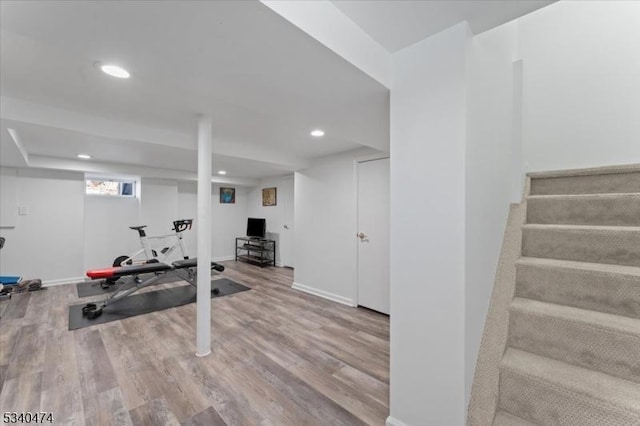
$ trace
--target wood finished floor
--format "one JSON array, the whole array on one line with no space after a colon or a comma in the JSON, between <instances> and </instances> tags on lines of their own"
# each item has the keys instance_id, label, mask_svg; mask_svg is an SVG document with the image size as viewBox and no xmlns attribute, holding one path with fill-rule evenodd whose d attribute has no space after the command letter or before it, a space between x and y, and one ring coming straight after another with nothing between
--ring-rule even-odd
<instances>
[{"instance_id":1,"label":"wood finished floor","mask_svg":"<svg viewBox=\"0 0 640 426\"><path fill-rule=\"evenodd\" d=\"M195 358L195 304L68 332L68 305L87 302L90 298L78 299L74 284L52 287L45 291L15 295L5 307L0 323L0 412L52 411L56 424L101 425L383 425L388 413L389 347L389 318L364 309L350 308L291 289L292 271L284 268L258 268L250 265L228 261L223 276L251 287L251 291L212 300L212 356ZM163 284L150 289L155 290L173 285Z\"/></svg>"}]
</instances>

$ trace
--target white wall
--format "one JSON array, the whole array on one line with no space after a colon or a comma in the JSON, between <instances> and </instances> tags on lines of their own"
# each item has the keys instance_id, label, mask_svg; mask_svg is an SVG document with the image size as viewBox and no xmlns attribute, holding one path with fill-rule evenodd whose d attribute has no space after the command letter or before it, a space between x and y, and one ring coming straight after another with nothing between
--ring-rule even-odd
<instances>
[{"instance_id":1,"label":"white wall","mask_svg":"<svg viewBox=\"0 0 640 426\"><path fill-rule=\"evenodd\" d=\"M147 225L146 232L148 236L156 236L173 234L173 221L179 219L184 219L178 216L178 185L176 181L155 179L142 179L140 187L140 225ZM175 241L175 237L163 239L153 239L149 240L150 247L159 252L162 248L171 246ZM170 262L175 260L182 259L182 254L178 247L174 251L165 261ZM136 239L140 241L134 231L129 230ZM186 252L191 257L195 256L195 252ZM139 241L137 247L141 247Z\"/></svg>"},{"instance_id":2,"label":"white wall","mask_svg":"<svg viewBox=\"0 0 640 426\"><path fill-rule=\"evenodd\" d=\"M516 52L516 23L510 23L472 38L467 58L467 129L465 195L465 384L465 394L469 397L480 342L493 285L510 202L511 180L519 180L519 170L514 177L510 166L514 160L520 162L519 152L512 152L513 99L514 70L513 63Z\"/></svg>"},{"instance_id":3,"label":"white wall","mask_svg":"<svg viewBox=\"0 0 640 426\"><path fill-rule=\"evenodd\" d=\"M213 207L212 210L213 221L212 228L212 255L214 259L235 259L235 237L246 235L246 231L248 212L248 188L236 187L236 204L221 204L219 201L219 186L214 186L212 198ZM225 185L226 188L231 185Z\"/></svg>"},{"instance_id":4,"label":"white wall","mask_svg":"<svg viewBox=\"0 0 640 426\"><path fill-rule=\"evenodd\" d=\"M84 176L80 173L44 171L29 169L17 169L16 188L17 206L27 208L27 215L18 215L15 228L2 229L1 233L7 240L4 247L0 252L0 275L19 275L26 279L40 278L44 281L54 281L72 277L76 278L84 276Z\"/></svg>"},{"instance_id":5,"label":"white wall","mask_svg":"<svg viewBox=\"0 0 640 426\"><path fill-rule=\"evenodd\" d=\"M364 149L327 157L316 161L307 169L295 173L294 198L295 236L295 267L294 278L295 286L347 304L354 304L356 288L356 188L354 178L354 159L373 154L374 150Z\"/></svg>"},{"instance_id":6,"label":"white wall","mask_svg":"<svg viewBox=\"0 0 640 426\"><path fill-rule=\"evenodd\" d=\"M284 177L272 177L262 179L259 186L251 189L248 195L248 217L262 218L266 218L266 226L267 238L272 239L276 241L276 264L281 266L281 256L280 256L284 222L284 202L285 196L284 192L285 188L284 181ZM276 206L262 206L262 188L277 187L277 202ZM241 235L245 235L246 227L245 223L245 229Z\"/></svg>"},{"instance_id":7,"label":"white wall","mask_svg":"<svg viewBox=\"0 0 640 426\"><path fill-rule=\"evenodd\" d=\"M520 53L524 63L524 109L523 134L525 159L529 170L536 171L634 163L640 163L640 53L640 1L562 1L546 7L519 20Z\"/></svg>"},{"instance_id":8,"label":"white wall","mask_svg":"<svg viewBox=\"0 0 640 426\"><path fill-rule=\"evenodd\" d=\"M195 257L197 253L197 184L191 182L187 183L178 183L177 214L176 219L195 219L191 230L183 232L183 240L187 254L191 257ZM217 220L216 216L212 214L213 224ZM212 244L212 257L215 258L215 252ZM212 194L212 203L218 200ZM214 232L213 225L212 227L212 235Z\"/></svg>"},{"instance_id":9,"label":"white wall","mask_svg":"<svg viewBox=\"0 0 640 426\"><path fill-rule=\"evenodd\" d=\"M295 219L294 215L295 205L294 189L295 183L294 174L283 178L282 190L283 220L283 228L280 240L281 263L285 266L293 268L295 264Z\"/></svg>"},{"instance_id":10,"label":"white wall","mask_svg":"<svg viewBox=\"0 0 640 426\"><path fill-rule=\"evenodd\" d=\"M17 186L16 179L16 169L12 168L2 168L0 171L0 228L11 227L16 226L18 208L17 201L17 194L16 190Z\"/></svg>"},{"instance_id":11,"label":"white wall","mask_svg":"<svg viewBox=\"0 0 640 426\"><path fill-rule=\"evenodd\" d=\"M163 235L171 234L172 221L180 218L177 213L178 199L177 182L153 179L142 179L139 190L140 197L114 197L85 195L85 214L84 218L85 228L85 269L105 267L111 265L116 257L123 255L129 256L142 248L137 231L129 229L130 226L147 225L146 232L148 236ZM149 240L151 247L157 251L174 243L173 239ZM168 261L181 258L180 251L176 250Z\"/></svg>"},{"instance_id":12,"label":"white wall","mask_svg":"<svg viewBox=\"0 0 640 426\"><path fill-rule=\"evenodd\" d=\"M177 219L178 203L178 186L177 182L152 179L142 179L140 190L140 225L147 225L146 231L148 235L162 235L172 233L172 222Z\"/></svg>"},{"instance_id":13,"label":"white wall","mask_svg":"<svg viewBox=\"0 0 640 426\"><path fill-rule=\"evenodd\" d=\"M559 2L530 15L472 38L465 53L460 43L444 48L447 38L460 28L455 27L393 55L397 63L391 97L392 223L391 416L408 424L462 424L500 249L509 203L519 199L513 188L521 189L523 171L575 168L640 162L640 121L635 117L640 109L640 54L640 2ZM430 246L413 247L411 230L422 216L441 226L437 230L459 242L459 232L464 229L463 256L450 246L447 260L439 258ZM459 156L445 131L454 120L442 117L457 104L450 84L454 78L466 95L466 152ZM455 214L448 219L428 201L439 194L430 185L448 183L454 197L463 196L463 224L455 228L457 202L441 202ZM464 185L456 187L445 179L434 176L442 163L464 176ZM432 347L446 347L452 359L442 360L446 355L427 350L422 338L428 336ZM436 305L440 298L460 290L458 270L464 271L462 293ZM450 367L457 366L455 371L464 370L464 392L454 388L458 378ZM462 329L463 340L437 342L444 331L457 339ZM444 71L451 63L452 54L463 62L453 71ZM437 277L436 273L446 267L455 274L452 278ZM446 371L451 383L444 388L438 371ZM422 337L415 324L438 324L437 329L427 326ZM432 285L416 289L405 283L414 280ZM411 309L409 297L426 302ZM437 267L417 268L410 265L430 265L435 259ZM464 267L459 270L453 264L462 258ZM423 144L416 143L411 137L421 136ZM464 354L464 362L459 364L457 353ZM410 200L418 193L430 196ZM445 317L442 306L450 312ZM411 257L413 248L419 253ZM443 416L450 409L451 417Z\"/></svg>"},{"instance_id":14,"label":"white wall","mask_svg":"<svg viewBox=\"0 0 640 426\"><path fill-rule=\"evenodd\" d=\"M236 202L232 204L223 204L219 202L219 186L215 184L212 188L212 256L215 261L235 259L235 238L246 234L248 199L249 189L241 187L236 187ZM178 189L178 217L186 219L191 218L196 219L197 211L197 192L195 184L179 184ZM188 253L192 256L196 255L198 228L196 220L191 231L184 232L184 238ZM231 184L224 187L233 187Z\"/></svg>"},{"instance_id":15,"label":"white wall","mask_svg":"<svg viewBox=\"0 0 640 426\"><path fill-rule=\"evenodd\" d=\"M390 417L408 425L463 425L465 416L465 329L465 191L466 97L466 50L469 36L467 24L460 24L394 54L394 82L391 95L391 362Z\"/></svg>"},{"instance_id":16,"label":"white wall","mask_svg":"<svg viewBox=\"0 0 640 426\"><path fill-rule=\"evenodd\" d=\"M640 48L640 2L558 2L520 19L473 37L468 59L468 84L466 180L466 272L465 344L466 392L468 397L473 377L474 368L491 291L510 200L519 203L520 195L508 197L508 182L521 194L522 184L520 177L527 169L535 171L599 166L640 162L640 121L635 117L640 109L640 55L635 54ZM514 61L521 61L524 72L519 76ZM522 98L518 92L520 80L522 85Z\"/></svg>"},{"instance_id":17,"label":"white wall","mask_svg":"<svg viewBox=\"0 0 640 426\"><path fill-rule=\"evenodd\" d=\"M140 245L137 232L128 228L144 224L140 219L140 200L136 197L116 197L92 195L85 195L84 234L84 247L85 259L84 266L86 270L106 267L113 264L114 258L124 255L129 256L139 249Z\"/></svg>"},{"instance_id":18,"label":"white wall","mask_svg":"<svg viewBox=\"0 0 640 426\"><path fill-rule=\"evenodd\" d=\"M111 265L116 257L123 255L130 256L141 248L138 232L128 228L132 226L147 225L146 232L148 236L170 234L173 220L180 219L177 214L178 195L176 182L170 181L143 179L140 185L140 197L118 197L85 195L85 233L84 237L85 263L85 269L105 267ZM150 240L150 244L153 249L159 250L174 243L173 238L164 240ZM172 260L181 258L178 250L167 260Z\"/></svg>"},{"instance_id":19,"label":"white wall","mask_svg":"<svg viewBox=\"0 0 640 426\"><path fill-rule=\"evenodd\" d=\"M0 234L8 239L0 254L0 275L20 275L26 278L39 278L51 283L83 280L87 269L106 267L119 255L131 254L140 248L138 234L128 226L147 225L148 235L170 234L173 220L196 218L197 202L195 184L161 180L143 180L141 184L141 198L95 196L85 195L84 174L31 169L13 169L1 168L0 172L15 177L11 189L15 191L15 206L26 207L28 215L17 215L15 228L0 228ZM212 190L213 225L212 230L212 255L217 260L233 259L235 237L245 235L249 192L248 188L236 187L236 204L219 204L219 186L213 185ZM183 233L188 256L196 256L197 220L191 230ZM157 248L169 245L173 240L157 241ZM171 258L180 258L177 252Z\"/></svg>"}]
</instances>

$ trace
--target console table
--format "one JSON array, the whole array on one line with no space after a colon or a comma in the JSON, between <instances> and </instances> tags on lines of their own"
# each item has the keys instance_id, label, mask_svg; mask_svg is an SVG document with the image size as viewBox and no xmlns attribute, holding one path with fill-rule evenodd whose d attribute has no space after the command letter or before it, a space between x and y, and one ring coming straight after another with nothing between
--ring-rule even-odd
<instances>
[{"instance_id":1,"label":"console table","mask_svg":"<svg viewBox=\"0 0 640 426\"><path fill-rule=\"evenodd\" d=\"M235 247L235 257L236 261L240 260L257 265L261 267L272 265L272 266L276 266L276 243L274 240L246 237L237 237Z\"/></svg>"}]
</instances>

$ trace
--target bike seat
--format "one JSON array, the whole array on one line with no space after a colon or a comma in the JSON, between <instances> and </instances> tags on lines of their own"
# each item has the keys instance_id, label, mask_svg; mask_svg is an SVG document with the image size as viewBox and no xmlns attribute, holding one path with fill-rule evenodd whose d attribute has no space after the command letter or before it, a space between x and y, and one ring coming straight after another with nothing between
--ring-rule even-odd
<instances>
[{"instance_id":1,"label":"bike seat","mask_svg":"<svg viewBox=\"0 0 640 426\"><path fill-rule=\"evenodd\" d=\"M137 226L129 227L130 229L135 230L143 230L141 229L148 227L145 225L141 225L143 226Z\"/></svg>"}]
</instances>

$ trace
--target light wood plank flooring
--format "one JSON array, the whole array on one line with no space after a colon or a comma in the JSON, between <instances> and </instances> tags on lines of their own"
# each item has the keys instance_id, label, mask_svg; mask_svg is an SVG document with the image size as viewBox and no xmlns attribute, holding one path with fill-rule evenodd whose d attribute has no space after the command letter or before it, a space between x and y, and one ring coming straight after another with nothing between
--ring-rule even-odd
<instances>
[{"instance_id":1,"label":"light wood plank flooring","mask_svg":"<svg viewBox=\"0 0 640 426\"><path fill-rule=\"evenodd\" d=\"M52 411L56 424L117 425L383 425L388 413L389 347L389 317L363 309L350 308L291 289L292 270L283 268L265 268L229 261L224 276L251 287L251 291L212 300L212 356L195 358L195 304L68 332L68 304L86 303L87 299L78 299L74 285L52 287L45 291L15 295L5 307L0 323L0 411ZM151 291L177 284L163 284L153 287Z\"/></svg>"}]
</instances>

